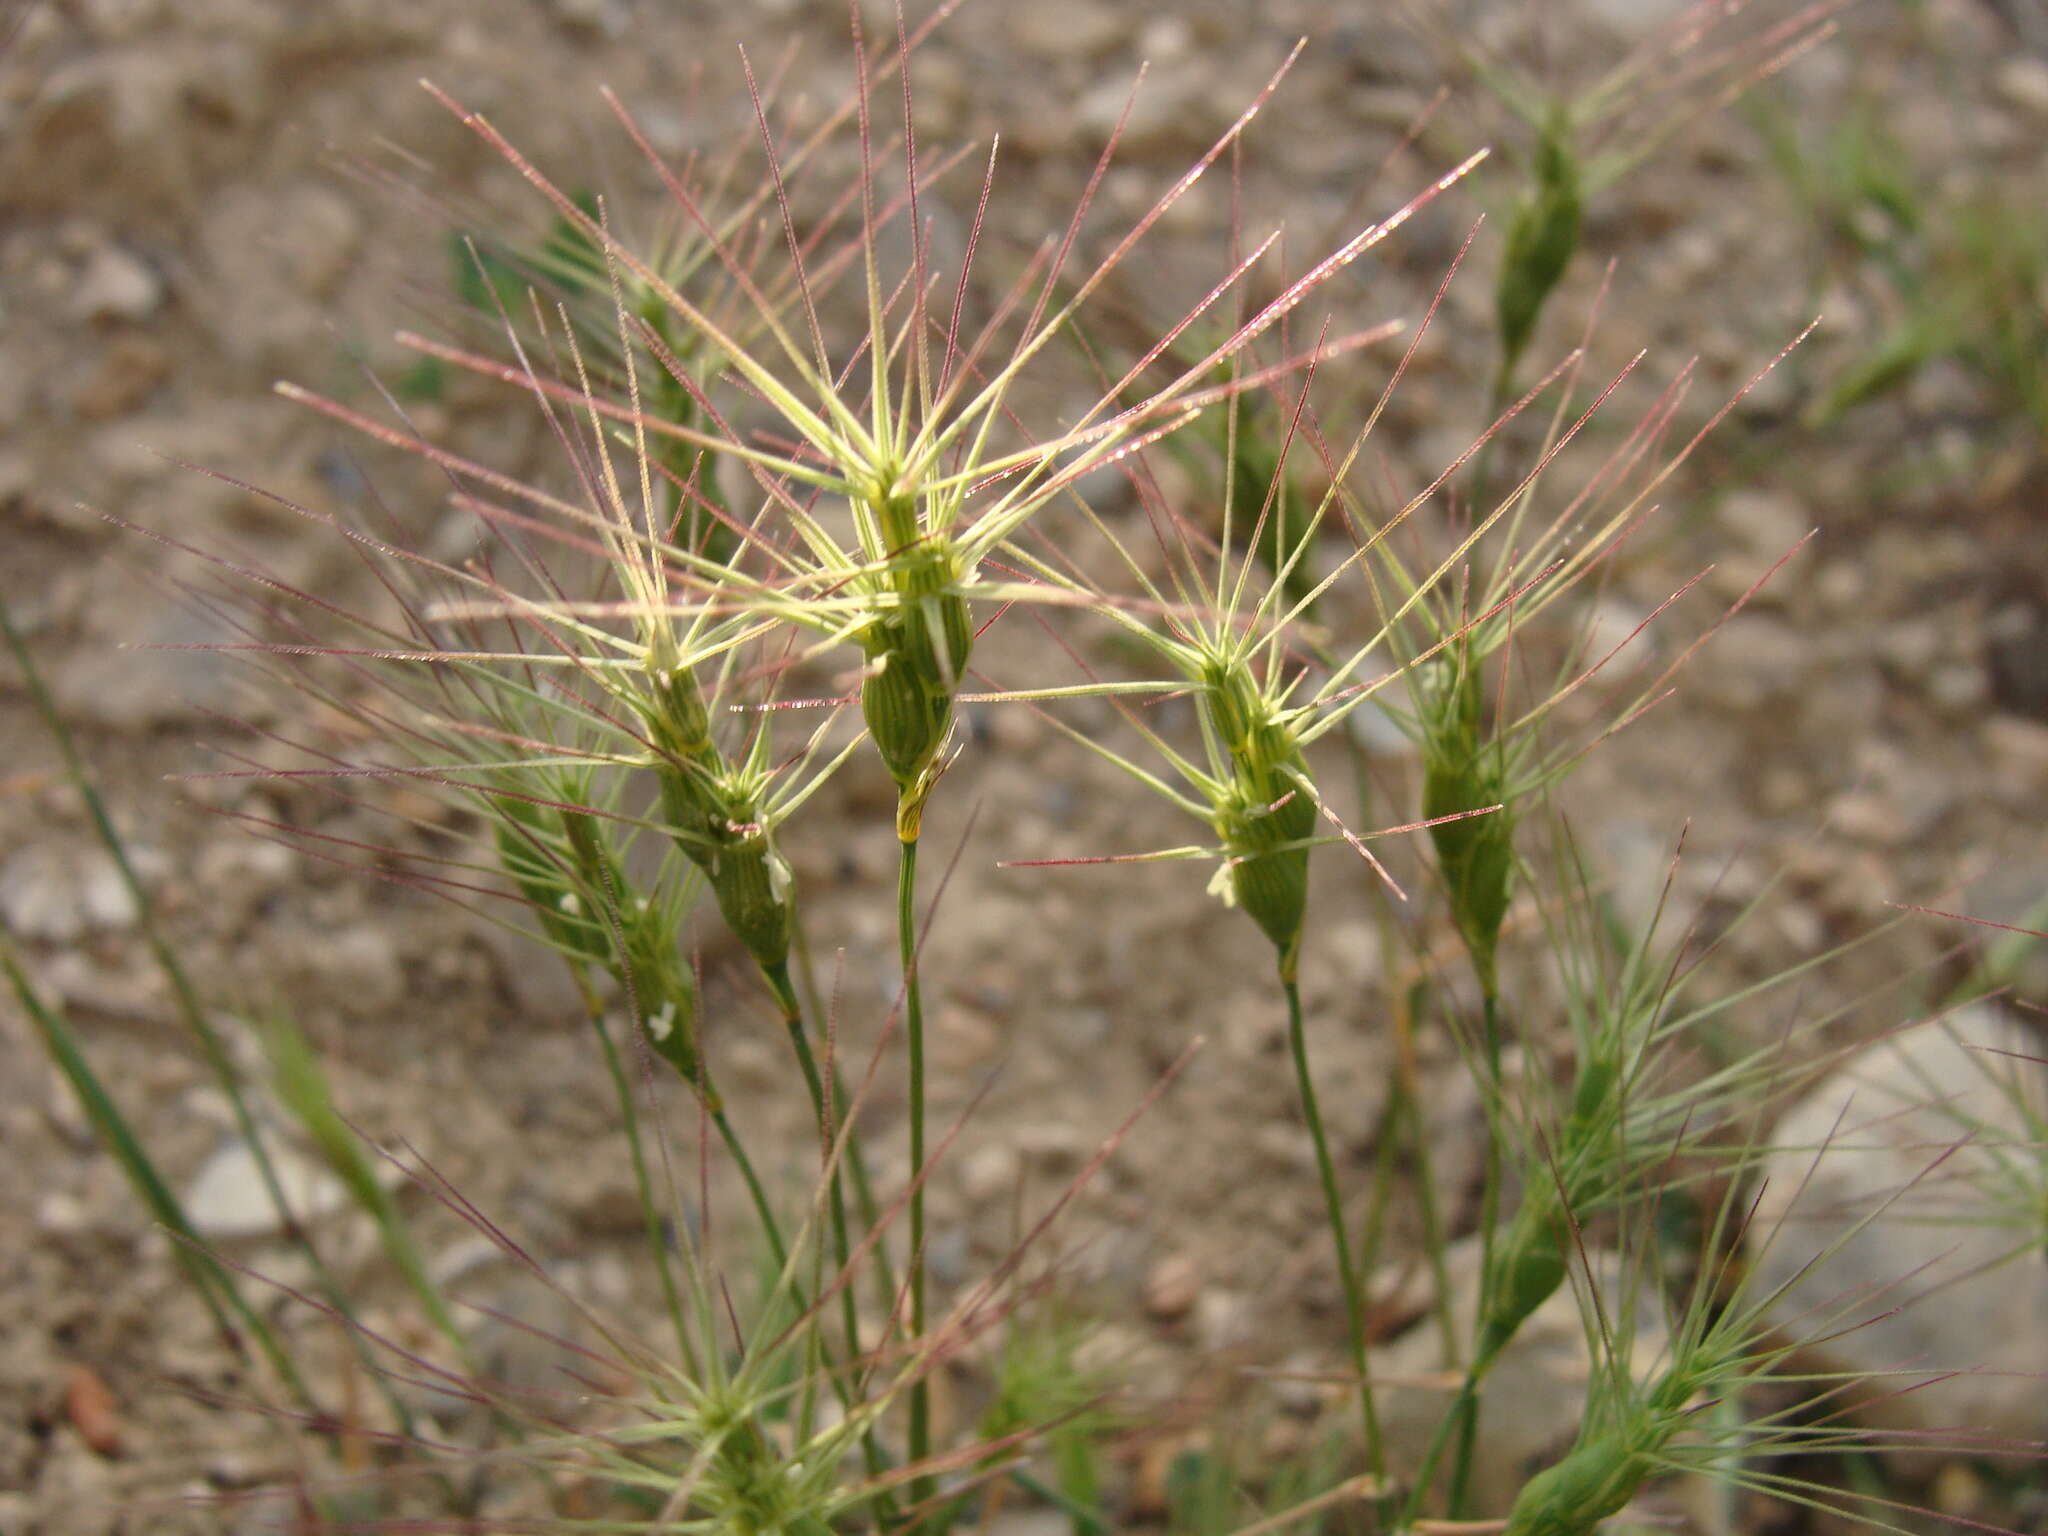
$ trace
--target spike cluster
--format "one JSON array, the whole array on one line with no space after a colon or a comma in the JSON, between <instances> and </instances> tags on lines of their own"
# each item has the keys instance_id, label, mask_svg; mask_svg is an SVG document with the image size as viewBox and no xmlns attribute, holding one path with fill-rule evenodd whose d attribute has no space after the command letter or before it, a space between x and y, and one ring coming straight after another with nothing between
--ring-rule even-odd
<instances>
[{"instance_id":1,"label":"spike cluster","mask_svg":"<svg viewBox=\"0 0 2048 1536\"><path fill-rule=\"evenodd\" d=\"M1532 186L1518 205L1510 225L1496 290L1497 323L1501 347L1500 378L1509 380L1528 343L1547 300L1563 276L1579 244L1582 216L1580 173L1571 138L1572 127L1562 112L1557 112L1542 126L1536 150Z\"/></svg>"},{"instance_id":2,"label":"spike cluster","mask_svg":"<svg viewBox=\"0 0 2048 1536\"><path fill-rule=\"evenodd\" d=\"M1292 981L1297 969L1307 904L1309 856L1316 824L1317 806L1301 750L1274 700L1259 688L1242 658L1217 658L1206 668L1197 698L1204 727L1220 745L1229 773L1217 782L1212 800L1213 824L1225 854L1230 897L1276 945L1283 980Z\"/></svg>"},{"instance_id":3,"label":"spike cluster","mask_svg":"<svg viewBox=\"0 0 2048 1536\"><path fill-rule=\"evenodd\" d=\"M907 813L899 818L899 836L915 838L923 796L951 729L955 699L971 650L974 636L958 555L944 537L920 530L914 500L898 491L876 496L870 504L888 553L881 571L871 581L878 610L859 635L866 661L861 694L862 710L872 741L895 781Z\"/></svg>"},{"instance_id":4,"label":"spike cluster","mask_svg":"<svg viewBox=\"0 0 2048 1536\"><path fill-rule=\"evenodd\" d=\"M1419 671L1417 687L1424 762L1423 806L1448 892L1452 916L1489 997L1496 991L1498 941L1511 898L1515 863L1512 817L1502 748L1490 738L1485 726L1481 678L1468 650L1462 645Z\"/></svg>"},{"instance_id":5,"label":"spike cluster","mask_svg":"<svg viewBox=\"0 0 2048 1536\"><path fill-rule=\"evenodd\" d=\"M636 699L654 749L656 777L665 824L678 849L702 872L726 924L760 966L771 970L787 961L795 925L795 890L788 863L775 844L765 773L758 762L731 762L714 743L706 701L689 667L679 666L654 681L655 686Z\"/></svg>"},{"instance_id":6,"label":"spike cluster","mask_svg":"<svg viewBox=\"0 0 2048 1536\"><path fill-rule=\"evenodd\" d=\"M656 881L654 897L641 894L629 880L598 816L584 809L590 787L584 775L561 775L561 789L584 791L547 804L505 793L489 797L496 816L495 845L502 867L536 915L546 939L573 962L595 966L609 973L633 1001L650 1047L693 1085L702 1079L696 1044L696 988L675 939L682 912L668 882Z\"/></svg>"}]
</instances>

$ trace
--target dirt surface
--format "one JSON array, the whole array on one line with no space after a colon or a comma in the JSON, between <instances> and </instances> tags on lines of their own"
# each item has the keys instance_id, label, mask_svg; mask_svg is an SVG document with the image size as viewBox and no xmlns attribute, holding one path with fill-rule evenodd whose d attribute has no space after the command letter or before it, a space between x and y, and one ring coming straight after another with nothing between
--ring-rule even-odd
<instances>
[{"instance_id":1,"label":"dirt surface","mask_svg":"<svg viewBox=\"0 0 2048 1536\"><path fill-rule=\"evenodd\" d=\"M180 596L203 550L236 552L338 602L377 600L343 540L179 459L352 515L380 502L418 545L458 559L476 538L429 468L363 444L270 392L285 376L377 412L371 377L400 380L417 360L390 338L452 304L451 227L543 228L532 195L416 82L429 75L570 186L654 195L597 94L608 83L674 156L752 131L736 49L823 101L850 83L844 16L815 0L732 7L597 0L339 0L313 8L231 0L73 0L31 7L0 68L0 491L3 594L49 674L179 947L249 1067L261 1062L249 1017L286 1010L327 1053L338 1102L371 1138L404 1139L582 1296L651 1316L615 1100L565 976L464 910L251 834L235 816L388 842L388 812L447 815L380 784L350 803L305 780L181 777L284 762L277 738L333 744L332 721L209 652L123 648L221 639L219 619ZM1676 906L1714 928L1771 888L1719 959L1732 982L1849 940L1909 902L2017 921L2048 891L2039 809L2048 790L2048 541L2040 454L1949 367L1825 431L1806 425L1815 397L1890 319L1832 269L1740 111L1713 116L1603 198L1536 354L1554 358L1578 336L1606 262L1615 263L1588 371L1650 351L1604 442L1695 356L1682 438L1814 317L1828 321L1674 480L1587 614L1616 640L1690 576L1713 569L1564 720L1582 737L1803 539L1821 531L1688 666L1680 693L1588 758L1565 803L1628 912L1644 912L1688 824ZM999 862L1135 852L1197 835L1025 711L980 707L929 823L931 890L957 852L928 942L937 1124L981 1098L933 1181L935 1273L949 1286L983 1274L1197 1034L1207 1043L1050 1240L1113 1355L1185 1424L1247 1364L1332 1369L1342 1322L1263 939L1202 891L1207 865L1015 870ZM1303 35L1309 46L1247 143L1245 225L1287 217L1291 261L1389 211L1480 144L1521 133L1430 39L1366 6L1044 0L1033 8L970 3L922 48L912 74L926 143L1004 141L989 239L1014 255L1063 221L1143 58L1151 67L1087 239L1100 245L1207 145ZM250 1514L127 1501L253 1489L294 1475L292 1444L237 1399L247 1386L10 1001L0 1014L0 1533L216 1531ZM0 905L37 983L74 1012L100 1070L180 1189L233 1142L233 1129L11 665L0 669ZM2040 203L2048 66L1988 4L1870 2L1771 89L1811 125L1874 93L1921 163L1996 172ZM888 784L861 758L790 829L819 973L840 998L843 1058L864 1064L895 995ZM1393 1056L1372 874L1335 855L1319 863L1304 992L1345 1173L1364 1189ZM1484 425L1495 235L1486 233L1375 441L1389 484L1423 484ZM775 1181L800 1191L815 1153L772 1014L731 944L700 928L712 1056ZM1472 218L1511 207L1509 177L1481 175L1327 290L1342 325L1420 315ZM1853 1017L1865 1029L1901 1021L1963 975L1957 928L1923 920L1844 960L1795 999L1811 1013L1912 976ZM1475 37L1584 80L1641 32L1635 6L1476 7ZM1230 184L1220 172L1185 204L1115 300L1139 312L1224 270ZM444 442L514 473L546 475L550 444L506 392L463 382L413 408ZM1469 1193L1480 1120L1456 1054L1434 1035L1419 1042L1447 1187ZM464 1225L411 1191L428 1251L478 1300L513 1306L520 1291ZM379 1324L422 1343L365 1231L336 1218L327 1241ZM1372 739L1381 805L1413 804L1414 763L1384 731ZM996 681L1028 671L1041 637L1006 620L981 653ZM230 1250L262 1272L300 1282L288 1249L260 1233ZM972 212L972 165L932 199L953 226ZM120 1445L95 1435L89 1377L109 1390ZM685 1154L698 1140L686 1103L668 1096L668 1133ZM901 1093L885 1069L871 1113L892 1127ZM309 1351L332 1350L331 1329L291 1312ZM1783 997L1743 1022L1768 1031L1796 1004ZM1281 1429L1305 1445L1315 1394ZM1394 874L1419 885L1418 861L1393 845ZM905 1175L884 1129L883 1185Z\"/></svg>"}]
</instances>

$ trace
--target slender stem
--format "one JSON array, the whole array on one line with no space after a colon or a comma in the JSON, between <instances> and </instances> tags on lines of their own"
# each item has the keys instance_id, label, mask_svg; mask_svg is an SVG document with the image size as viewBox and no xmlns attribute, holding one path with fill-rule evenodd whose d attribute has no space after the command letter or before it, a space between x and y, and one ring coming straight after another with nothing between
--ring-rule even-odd
<instances>
[{"instance_id":1,"label":"slender stem","mask_svg":"<svg viewBox=\"0 0 2048 1536\"><path fill-rule=\"evenodd\" d=\"M804 1028L801 1007L786 960L761 969L776 997L811 1098L827 1157L837 1134L829 1113L831 1104L826 1097L823 1077ZM850 1276L846 1274L851 1262L851 1247L840 1163L834 1160L829 1174L829 1205L835 1257L841 1276L839 1297L848 1371L858 1371L862 1353L857 1304ZM871 1476L878 1476L884 1466L879 1447L871 1432L862 1434L863 1455ZM858 1157L852 1137L847 1138L848 1160Z\"/></svg>"},{"instance_id":2,"label":"slender stem","mask_svg":"<svg viewBox=\"0 0 2048 1536\"><path fill-rule=\"evenodd\" d=\"M1411 1015L1403 1009L1401 1056L1396 1088L1404 1107L1403 1120L1415 1169L1415 1193L1434 1296L1432 1307L1440 1336L1444 1369L1454 1370L1462 1367L1463 1354L1452 1303L1452 1289L1447 1258L1449 1242L1437 1193L1433 1153L1423 1106L1419 1069L1413 1053Z\"/></svg>"},{"instance_id":3,"label":"slender stem","mask_svg":"<svg viewBox=\"0 0 2048 1536\"><path fill-rule=\"evenodd\" d=\"M874 1230L880 1223L880 1209L861 1142L850 1139L846 1159L852 1181L857 1212L864 1230ZM792 995L806 1002L813 1017L824 1012L813 968L805 926L800 912L794 933L794 947L802 988ZM883 1249L878 1244L872 1253L883 1311L887 1311L895 1293L894 1280ZM842 1106L850 1105L851 1099L836 1061L829 1066L833 1103ZM788 974L787 961L783 971Z\"/></svg>"},{"instance_id":4,"label":"slender stem","mask_svg":"<svg viewBox=\"0 0 2048 1536\"><path fill-rule=\"evenodd\" d=\"M0 933L0 967L22 1007L41 1034L46 1048L67 1079L95 1129L157 1221L174 1235L173 1250L236 1358L248 1359L242 1337L226 1315L229 1308L241 1320L276 1374L303 1406L318 1412L319 1404L274 1332L246 1300L231 1275L197 1234L141 1143L87 1061L65 1019L47 1005L26 976L5 933Z\"/></svg>"},{"instance_id":5,"label":"slender stem","mask_svg":"<svg viewBox=\"0 0 2048 1536\"><path fill-rule=\"evenodd\" d=\"M1483 1040L1487 1078L1485 1098L1488 1122L1481 1218L1481 1280L1478 1316L1488 1317L1492 1302L1494 1242L1502 1195L1503 1165L1500 1113L1502 1077L1502 1048L1498 992L1488 979L1483 995ZM1448 1512L1450 1519L1462 1519L1476 1446L1479 1380L1484 1362L1475 1361L1458 1400L1458 1435Z\"/></svg>"},{"instance_id":6,"label":"slender stem","mask_svg":"<svg viewBox=\"0 0 2048 1536\"><path fill-rule=\"evenodd\" d=\"M603 1009L580 965L571 964L618 1098L649 1249L658 1273L667 1310L677 1338L681 1359L694 1376L699 1374L696 1356L683 1308L647 1164L633 1088L618 1051L604 1022Z\"/></svg>"},{"instance_id":7,"label":"slender stem","mask_svg":"<svg viewBox=\"0 0 2048 1536\"><path fill-rule=\"evenodd\" d=\"M0 602L0 634L20 668L31 700L60 753L66 779L80 798L136 914L136 922L153 959L172 990L177 1009L229 1103L240 1138L248 1151L283 1231L303 1254L333 1305L352 1323L354 1314L285 1194L266 1140L249 1107L238 1072L195 987L159 922L155 900L142 882L69 727L7 606ZM200 1244L209 1272L283 1381L307 1406L316 1406L272 1329L248 1306L227 1270ZM239 1336L230 1328L226 1336L239 1353Z\"/></svg>"},{"instance_id":8,"label":"slender stem","mask_svg":"<svg viewBox=\"0 0 2048 1536\"><path fill-rule=\"evenodd\" d=\"M785 961L762 969L783 1014L783 1020L807 1086L820 1137L828 1156L838 1132L830 1117L823 1077L805 1031L800 1005ZM850 1261L850 1243L840 1167L836 1162L832 1167L829 1199L837 1261L843 1270ZM853 1320L851 1286L842 1291L847 1313L849 1351L852 1358L859 1355L858 1336Z\"/></svg>"},{"instance_id":9,"label":"slender stem","mask_svg":"<svg viewBox=\"0 0 2048 1536\"><path fill-rule=\"evenodd\" d=\"M1353 1367L1359 1384L1361 1415L1369 1468L1377 1484L1385 1483L1385 1459L1366 1346L1364 1292L1348 1239L1340 1190L1318 1103L1308 1056L1298 984L1283 972L1282 985L1288 1008L1290 1045L1294 1061L1303 1113L1312 1137L1344 1295Z\"/></svg>"},{"instance_id":10,"label":"slender stem","mask_svg":"<svg viewBox=\"0 0 2048 1536\"><path fill-rule=\"evenodd\" d=\"M898 912L899 955L904 981L908 1079L909 1165L913 1182L908 1207L909 1243L909 1295L908 1342L914 1350L921 1342L926 1326L925 1216L921 1175L925 1160L925 1066L921 989L918 975L915 894L918 841L914 835L900 841ZM931 1445L929 1382L921 1375L912 1385L909 1396L909 1460L914 1466L929 1457ZM911 1484L910 1504L921 1505L933 1495L932 1479L922 1476Z\"/></svg>"},{"instance_id":11,"label":"slender stem","mask_svg":"<svg viewBox=\"0 0 2048 1536\"><path fill-rule=\"evenodd\" d=\"M1396 1524L1396 1529L1409 1529L1419 1516L1438 1464L1454 1429L1461 1430L1473 1421L1479 1379L1482 1372L1481 1363L1476 1362L1466 1370L1456 1396L1437 1426L1413 1479L1408 1499Z\"/></svg>"},{"instance_id":12,"label":"slender stem","mask_svg":"<svg viewBox=\"0 0 2048 1536\"><path fill-rule=\"evenodd\" d=\"M710 1110L710 1117L746 1187L770 1249L772 1261L779 1275L787 1269L788 1251L764 1188L737 1132L723 1107ZM799 1292L793 1297L800 1309L806 1303Z\"/></svg>"}]
</instances>

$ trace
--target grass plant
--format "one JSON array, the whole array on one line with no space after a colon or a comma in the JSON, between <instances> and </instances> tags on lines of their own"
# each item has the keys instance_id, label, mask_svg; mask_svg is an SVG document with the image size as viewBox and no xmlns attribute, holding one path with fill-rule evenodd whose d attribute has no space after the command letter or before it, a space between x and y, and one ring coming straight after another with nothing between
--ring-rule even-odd
<instances>
[{"instance_id":1,"label":"grass plant","mask_svg":"<svg viewBox=\"0 0 2048 1536\"><path fill-rule=\"evenodd\" d=\"M270 505L338 532L382 594L362 608L221 554L186 594L232 636L217 646L348 730L349 743L267 729L298 767L233 760L228 778L290 777L357 811L394 783L414 793L386 843L269 823L255 830L465 906L550 948L570 973L615 1092L665 1335L566 1297L578 1337L555 1339L576 1389L559 1397L494 1382L302 1034L270 1030L270 1088L362 1210L451 1361L436 1363L366 1326L264 1173L319 1282L300 1299L337 1322L384 1391L388 1421L344 1426L394 1447L366 1483L386 1529L419 1529L397 1488L424 1469L433 1519L502 1531L931 1532L991 1528L1009 1500L1044 1500L1090 1536L1122 1525L1104 1449L1126 1422L1116 1385L1088 1369L1029 1261L1188 1058L1183 1054L979 1281L935 1283L926 1183L973 1111L933 1134L925 939L946 900L919 871L928 809L958 754L965 706L1037 711L1063 739L1201 826L1198 842L1012 865L1193 862L1262 935L1342 1302L1348 1427L1299 1466L1257 1470L1214 1448L1186 1460L1167 1502L1175 1531L1466 1531L1486 1378L1534 1314L1567 1288L1583 1302L1591 1362L1573 1444L1485 1528L1520 1536L1584 1536L1666 1472L1700 1468L1798 1504L1826 1495L1765 1468L1773 1455L1884 1442L1851 1426L1748 1407L1768 1384L1827 1410L1842 1383L1799 1380L1738 1257L1762 1109L1828 1056L1826 1008L1761 1042L1730 1024L1755 991L1707 995L1694 938L1618 920L1557 801L1585 754L1659 704L1705 637L1595 711L1577 709L1618 649L1592 650L1575 615L1732 402L1688 427L1686 367L1603 449L1582 429L1627 398L1640 358L1587 385L1592 336L1516 391L1593 197L1666 133L1815 40L1831 6L1695 57L1707 10L1575 100L1528 93L1491 65L1481 72L1536 125L1529 194L1505 235L1494 367L1469 448L1437 476L1391 492L1368 444L1438 313L1433 302L1393 363L1377 360L1393 326L1350 325L1331 280L1456 186L1480 157L1458 163L1294 272L1236 224L1218 275L1114 359L1085 327L1116 273L1143 261L1199 180L1238 157L1293 56L1186 169L1109 234L1096 227L1120 120L1063 226L994 282L981 243L1003 160L928 155L917 132L914 29L899 8L884 48L852 6L849 98L803 135L741 60L760 148L713 167L669 164L618 98L606 100L667 198L653 243L630 240L608 199L569 191L480 115L434 95L534 189L551 224L538 242L468 241L471 313L457 339L405 338L432 367L500 386L555 452L550 473L527 481L418 431L398 393L379 412L287 383L287 397L443 474L485 553L465 565L280 496ZM1413 1196L1441 1292L1454 1224L1472 1226L1483 1256L1470 1318L1437 1301L1451 1397L1419 1458L1389 1445L1373 1366L1386 1217L1405 1157L1431 1140L1413 1046L1440 1028L1475 1083L1488 1137L1474 1222L1419 1157ZM799 983L808 909L792 856L850 763L871 750L892 789L894 992L869 1061L840 1062L834 1001ZM1381 917L1399 1079L1361 1179L1326 1095L1302 959L1345 885L1318 850L1340 850ZM335 1425L236 1272L200 1244L117 1099L10 939L0 956L16 994L226 1334L253 1337L287 1403ZM744 954L783 1031L816 1141L815 1180L795 1201L754 1160L767 1129L729 1101L691 933L701 910ZM252 1151L264 1140L200 995L159 933L82 760L11 624L6 636ZM1416 747L1412 781L1373 794L1352 727L1363 710L1392 718ZM435 1440L400 1385L485 1407L501 1433L480 1449ZM542 1285L548 1269L429 1169L414 1165L413 1198L441 1204ZM942 271L931 211L955 169L981 163L956 271ZM998 621L1042 626L1041 670L997 682L982 637ZM996 1390L976 1422L944 1423L934 1381L981 1355ZM520 1470L532 1510L481 1516L447 1471ZM878 1179L876 1082L902 1081L902 1177ZM1500 493L1479 466L1525 417L1541 438ZM1588 136L1649 98L1658 133L1595 155ZM1675 1264L1660 1244L1670 1208L1714 1209ZM721 1249L709 1225L729 1174L751 1229ZM1634 1309L1662 1316L1664 1354L1636 1360ZM700 1130L693 1192L670 1112L679 1102ZM1596 1278L1613 1250L1630 1278L1619 1316ZM1129 489L1135 517L1104 507L1105 482ZM2037 1182L2016 1219L2043 1219Z\"/></svg>"}]
</instances>

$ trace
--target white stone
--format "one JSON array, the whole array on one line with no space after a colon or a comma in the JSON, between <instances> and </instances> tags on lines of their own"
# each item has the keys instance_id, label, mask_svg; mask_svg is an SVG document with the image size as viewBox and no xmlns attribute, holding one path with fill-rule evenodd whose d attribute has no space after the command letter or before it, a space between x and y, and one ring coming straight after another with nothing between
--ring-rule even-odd
<instances>
[{"instance_id":1,"label":"white stone","mask_svg":"<svg viewBox=\"0 0 2048 1536\"><path fill-rule=\"evenodd\" d=\"M962 1194L977 1207L986 1207L1008 1201L1016 1192L1021 1171L1021 1160L1013 1147L1004 1143L994 1143L974 1150L960 1163L960 1183Z\"/></svg>"},{"instance_id":2,"label":"white stone","mask_svg":"<svg viewBox=\"0 0 2048 1536\"><path fill-rule=\"evenodd\" d=\"M1994 80L1998 94L2007 103L2038 118L2048 119L2048 62L2030 53L2018 52L2008 57L1996 70Z\"/></svg>"},{"instance_id":3,"label":"white stone","mask_svg":"<svg viewBox=\"0 0 2048 1536\"><path fill-rule=\"evenodd\" d=\"M71 293L70 309L75 318L87 320L114 319L130 321L145 321L161 307L165 293L163 279L143 258L115 244L107 243L95 248Z\"/></svg>"},{"instance_id":4,"label":"white stone","mask_svg":"<svg viewBox=\"0 0 2048 1536\"><path fill-rule=\"evenodd\" d=\"M199 1171L184 1195L185 1214L202 1236L225 1239L257 1237L282 1231L284 1223L267 1189L256 1158L247 1143L235 1138L220 1145ZM336 1212L351 1202L347 1189L324 1168L272 1142L267 1150L282 1191L295 1219L306 1223Z\"/></svg>"},{"instance_id":5,"label":"white stone","mask_svg":"<svg viewBox=\"0 0 2048 1536\"><path fill-rule=\"evenodd\" d=\"M2048 1433L2048 1288L2041 1275L2042 1219L2048 1174L2041 1138L2044 1083L2040 1041L1990 1006L1978 1005L1891 1035L1863 1049L1808 1093L1777 1124L1749 1239L1755 1293L1788 1287L1771 1311L1789 1338L1831 1335L1810 1350L1818 1366L1872 1377L1871 1418L1918 1430L1965 1426L1999 1436L2037 1441Z\"/></svg>"},{"instance_id":6,"label":"white stone","mask_svg":"<svg viewBox=\"0 0 2048 1536\"><path fill-rule=\"evenodd\" d=\"M38 1231L51 1236L69 1236L84 1233L92 1228L92 1219L87 1207L76 1195L64 1190L49 1190L39 1197L35 1206L35 1224Z\"/></svg>"},{"instance_id":7,"label":"white stone","mask_svg":"<svg viewBox=\"0 0 2048 1536\"><path fill-rule=\"evenodd\" d=\"M1089 0L1038 0L1033 4L1011 7L1006 18L1014 42L1022 52L1047 58L1091 58L1105 52L1130 33L1129 23L1118 15L1115 8Z\"/></svg>"},{"instance_id":8,"label":"white stone","mask_svg":"<svg viewBox=\"0 0 2048 1536\"><path fill-rule=\"evenodd\" d=\"M1808 509L1790 494L1750 488L1729 494L1717 509L1717 521L1747 553L1771 564L1788 554L1815 526Z\"/></svg>"},{"instance_id":9,"label":"white stone","mask_svg":"<svg viewBox=\"0 0 2048 1536\"><path fill-rule=\"evenodd\" d=\"M30 844L0 867L0 916L11 931L23 937L59 944L74 942L90 931L117 931L133 926L138 914L134 900L111 855L98 847L62 848L53 843ZM146 882L162 873L163 859L150 851L132 847L128 850L132 868Z\"/></svg>"}]
</instances>

